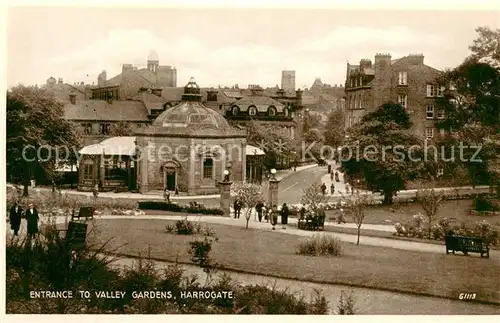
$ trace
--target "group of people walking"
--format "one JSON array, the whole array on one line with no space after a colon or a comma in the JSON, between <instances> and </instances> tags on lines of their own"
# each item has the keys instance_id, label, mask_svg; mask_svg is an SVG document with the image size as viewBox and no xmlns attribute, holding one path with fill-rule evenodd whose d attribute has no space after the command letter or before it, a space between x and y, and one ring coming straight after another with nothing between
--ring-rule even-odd
<instances>
[{"instance_id":1,"label":"group of people walking","mask_svg":"<svg viewBox=\"0 0 500 323\"><path fill-rule=\"evenodd\" d=\"M278 215L281 215L282 220L282 224L287 224L288 220L288 217L290 213L289 209L286 203L283 203L281 210L278 211L277 206L273 204L273 207L268 207L263 201L259 201L255 207L256 215L259 222L263 222L261 221L264 220L268 222L270 221L273 226L277 224ZM234 213L234 218L239 220L243 206L243 204L239 200L235 200L233 205Z\"/></svg>"},{"instance_id":2,"label":"group of people walking","mask_svg":"<svg viewBox=\"0 0 500 323\"><path fill-rule=\"evenodd\" d=\"M27 223L27 233L29 239L38 233L38 225L39 217L37 209L34 207L33 203L29 203L27 209L23 210L19 202L15 202L15 204L11 207L9 217L10 227L13 232L14 236L18 236L22 221L22 219L25 219Z\"/></svg>"}]
</instances>

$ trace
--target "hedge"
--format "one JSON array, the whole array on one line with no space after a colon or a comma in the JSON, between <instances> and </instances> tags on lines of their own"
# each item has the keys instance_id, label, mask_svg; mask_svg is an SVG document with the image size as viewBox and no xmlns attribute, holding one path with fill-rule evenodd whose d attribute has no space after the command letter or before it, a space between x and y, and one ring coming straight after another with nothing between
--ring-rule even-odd
<instances>
[{"instance_id":1,"label":"hedge","mask_svg":"<svg viewBox=\"0 0 500 323\"><path fill-rule=\"evenodd\" d=\"M175 203L170 203L162 201L139 201L138 203L139 209L144 210L160 210L173 212L196 213L210 215L222 215L225 213L219 209L205 208L201 206L195 206L191 205L185 206L179 205Z\"/></svg>"}]
</instances>

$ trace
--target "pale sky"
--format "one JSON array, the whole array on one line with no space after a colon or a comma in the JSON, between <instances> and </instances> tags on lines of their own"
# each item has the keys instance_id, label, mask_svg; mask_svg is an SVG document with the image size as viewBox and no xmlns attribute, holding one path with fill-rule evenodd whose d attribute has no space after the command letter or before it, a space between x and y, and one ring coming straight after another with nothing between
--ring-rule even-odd
<instances>
[{"instance_id":1,"label":"pale sky","mask_svg":"<svg viewBox=\"0 0 500 323\"><path fill-rule=\"evenodd\" d=\"M357 65L362 58L372 59L377 52L390 53L394 59L412 53L424 53L426 64L439 69L457 66L469 53L468 47L476 37L475 27L485 25L495 28L500 28L498 11L373 11L310 10L296 9L200 9L141 8L22 7L9 9L7 41L7 85L24 84L43 84L50 76L63 78L66 83L80 81L97 83L97 74L105 68L109 79L121 72L122 64L129 63L146 68L146 58L151 49L157 51L161 65L176 66L178 75L178 86L184 86L192 75L201 87L238 84L241 88L251 83L269 86L281 85L281 70L296 70L296 87L311 86L317 76L329 84L344 84L347 61Z\"/></svg>"}]
</instances>

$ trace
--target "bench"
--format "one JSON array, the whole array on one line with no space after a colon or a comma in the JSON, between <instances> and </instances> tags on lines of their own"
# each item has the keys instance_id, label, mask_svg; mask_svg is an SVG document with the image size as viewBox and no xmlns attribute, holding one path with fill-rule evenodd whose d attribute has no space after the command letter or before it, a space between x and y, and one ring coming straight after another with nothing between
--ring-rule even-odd
<instances>
[{"instance_id":1,"label":"bench","mask_svg":"<svg viewBox=\"0 0 500 323\"><path fill-rule=\"evenodd\" d=\"M79 211L77 215L75 215L75 213L74 209L71 217L71 221L75 220L79 220L83 218L85 220L90 219L88 218L93 219L95 208L90 206L86 206L84 207L80 207Z\"/></svg>"},{"instance_id":2,"label":"bench","mask_svg":"<svg viewBox=\"0 0 500 323\"><path fill-rule=\"evenodd\" d=\"M488 244L484 242L481 238L464 236L446 235L445 238L446 250L446 254L449 254L450 250L454 255L456 250L464 253L464 255L468 255L469 252L474 253L479 253L482 259L484 254L486 255L486 258L489 258L489 249Z\"/></svg>"},{"instance_id":3,"label":"bench","mask_svg":"<svg viewBox=\"0 0 500 323\"><path fill-rule=\"evenodd\" d=\"M311 217L299 218L298 223L298 228L304 230L313 230L315 231L320 230L324 231L325 216L315 216Z\"/></svg>"}]
</instances>

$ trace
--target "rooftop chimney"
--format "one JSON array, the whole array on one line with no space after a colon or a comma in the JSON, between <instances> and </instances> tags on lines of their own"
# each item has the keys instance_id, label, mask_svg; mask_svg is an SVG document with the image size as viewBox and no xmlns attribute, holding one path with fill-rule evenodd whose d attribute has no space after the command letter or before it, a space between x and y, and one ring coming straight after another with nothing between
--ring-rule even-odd
<instances>
[{"instance_id":1,"label":"rooftop chimney","mask_svg":"<svg viewBox=\"0 0 500 323\"><path fill-rule=\"evenodd\" d=\"M76 103L76 94L72 93L69 94L71 104L75 105Z\"/></svg>"},{"instance_id":2,"label":"rooftop chimney","mask_svg":"<svg viewBox=\"0 0 500 323\"><path fill-rule=\"evenodd\" d=\"M62 78L58 78L58 84L63 84L63 79Z\"/></svg>"}]
</instances>

